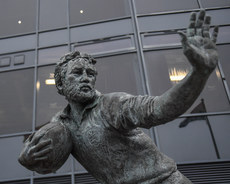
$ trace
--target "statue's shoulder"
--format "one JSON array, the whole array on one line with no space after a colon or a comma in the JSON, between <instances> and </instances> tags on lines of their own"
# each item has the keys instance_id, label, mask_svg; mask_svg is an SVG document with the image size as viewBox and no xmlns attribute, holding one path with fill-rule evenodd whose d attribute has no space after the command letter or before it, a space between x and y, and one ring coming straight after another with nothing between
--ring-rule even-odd
<instances>
[{"instance_id":1,"label":"statue's shoulder","mask_svg":"<svg viewBox=\"0 0 230 184\"><path fill-rule=\"evenodd\" d=\"M112 93L102 94L101 97L102 100L106 102L122 101L122 100L132 97L133 95L123 92L114 92Z\"/></svg>"}]
</instances>

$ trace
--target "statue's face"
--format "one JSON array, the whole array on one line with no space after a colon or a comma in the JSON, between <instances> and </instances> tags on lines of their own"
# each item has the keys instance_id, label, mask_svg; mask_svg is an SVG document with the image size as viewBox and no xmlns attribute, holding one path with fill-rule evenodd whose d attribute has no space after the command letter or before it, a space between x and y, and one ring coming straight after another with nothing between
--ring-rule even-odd
<instances>
[{"instance_id":1,"label":"statue's face","mask_svg":"<svg viewBox=\"0 0 230 184\"><path fill-rule=\"evenodd\" d=\"M82 103L92 100L95 95L95 87L94 89L96 78L96 70L94 66L95 65L90 64L86 59L81 58L77 60L79 61L73 60L72 60L68 62L66 75L64 79L63 86L64 95L66 96L68 100L70 100Z\"/></svg>"}]
</instances>

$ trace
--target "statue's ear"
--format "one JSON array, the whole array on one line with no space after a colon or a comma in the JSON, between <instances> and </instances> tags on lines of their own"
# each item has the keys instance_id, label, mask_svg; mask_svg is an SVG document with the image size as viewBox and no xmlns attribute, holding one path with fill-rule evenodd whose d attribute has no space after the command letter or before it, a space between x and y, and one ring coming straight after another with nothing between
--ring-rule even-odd
<instances>
[{"instance_id":1,"label":"statue's ear","mask_svg":"<svg viewBox=\"0 0 230 184\"><path fill-rule=\"evenodd\" d=\"M63 92L63 85L61 81L60 81L56 83L56 88L57 86L58 92L59 94L64 95Z\"/></svg>"}]
</instances>

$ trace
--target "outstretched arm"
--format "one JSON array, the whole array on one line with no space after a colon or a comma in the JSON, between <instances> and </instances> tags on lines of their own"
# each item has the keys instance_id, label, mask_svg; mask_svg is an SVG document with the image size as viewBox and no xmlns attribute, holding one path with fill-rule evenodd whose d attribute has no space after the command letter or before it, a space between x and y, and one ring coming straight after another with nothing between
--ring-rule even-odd
<instances>
[{"instance_id":1,"label":"outstretched arm","mask_svg":"<svg viewBox=\"0 0 230 184\"><path fill-rule=\"evenodd\" d=\"M179 33L182 39L181 41L184 53L188 60L192 66L191 70L188 74L181 82L174 86L162 95L155 99L154 107L154 111L155 115L160 122L166 122L176 118L177 117L182 114L192 105L203 89L208 78L217 65L218 59L218 55L215 43L217 38L218 32L218 27L215 27L211 37L209 33L211 17L209 16L205 16L205 11L201 10L199 14L198 18L196 18L196 13L192 13L190 19L190 23L186 33L180 31Z\"/></svg>"}]
</instances>

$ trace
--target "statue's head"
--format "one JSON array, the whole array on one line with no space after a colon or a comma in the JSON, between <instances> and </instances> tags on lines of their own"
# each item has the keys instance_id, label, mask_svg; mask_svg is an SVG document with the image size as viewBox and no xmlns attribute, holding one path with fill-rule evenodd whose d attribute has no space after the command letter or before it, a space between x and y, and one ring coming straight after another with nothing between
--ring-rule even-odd
<instances>
[{"instance_id":1,"label":"statue's head","mask_svg":"<svg viewBox=\"0 0 230 184\"><path fill-rule=\"evenodd\" d=\"M57 64L55 69L55 73L54 73L56 85L59 94L63 95L69 100L78 102L83 103L90 101L93 99L96 93L95 88L95 84L96 80L97 72L95 67L96 61L93 57L87 54L81 53L78 51L74 51L63 56Z\"/></svg>"}]
</instances>

